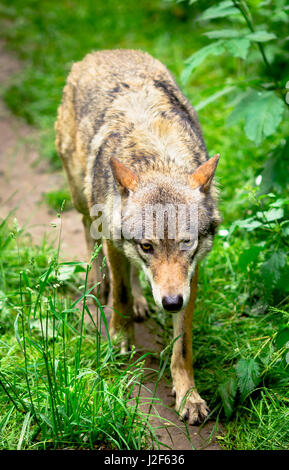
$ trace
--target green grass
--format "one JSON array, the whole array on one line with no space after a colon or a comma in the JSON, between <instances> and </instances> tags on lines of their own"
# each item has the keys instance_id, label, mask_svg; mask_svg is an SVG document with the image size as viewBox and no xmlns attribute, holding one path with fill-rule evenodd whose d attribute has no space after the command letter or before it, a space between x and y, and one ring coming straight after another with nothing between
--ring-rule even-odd
<instances>
[{"instance_id":1,"label":"green grass","mask_svg":"<svg viewBox=\"0 0 289 470\"><path fill-rule=\"evenodd\" d=\"M194 325L194 351L196 380L199 391L208 402L212 411L212 417L222 422L226 433L218 440L223 449L289 449L288 386L288 364L286 360L286 345L280 348L276 340L289 323L288 290L266 282L262 273L262 265L271 247L279 247L282 229L280 222L252 232L238 226L231 234L232 224L237 219L248 219L260 209L256 202L255 178L261 171L266 158L286 133L285 124L258 148L247 139L241 126L228 127L226 122L231 109L230 102L224 96L203 108L200 104L224 85L246 80L247 69L239 59L224 56L208 58L194 73L183 90L197 108L210 154L221 152L218 176L221 197L220 208L224 219L222 229L227 229L229 234L225 236L217 235L212 253L202 265ZM136 3L131 0L98 2L88 0L64 2L46 0L40 3L33 0L2 1L1 10L4 20L1 34L6 40L8 46L26 61L23 72L7 86L4 96L6 102L13 112L39 129L42 155L50 160L54 168L61 165L55 151L53 125L64 82L72 63L94 49L121 47L144 49L163 61L175 75L179 82L185 59L209 41L202 35L204 28L194 20L202 5L208 6L208 2L199 2L189 6L186 2L142 1ZM11 273L10 254L2 266L3 309L0 316L1 326L4 332L4 361L8 361L6 371L13 370L23 385L25 376L25 365L15 338L14 329L15 316L19 313L18 323L21 332L21 318L23 308L19 302L19 271L28 267L34 280L48 269L49 247L45 244L36 252L33 246L25 247L16 272ZM63 442L47 423L43 425L42 445L37 443L35 423L31 426L29 414L14 409L9 400L2 394L2 447L16 447L24 434L21 446L42 446ZM79 329L77 336L67 328L68 361L71 368L75 367L75 351L72 346L80 340L79 327L81 313L66 292L62 300L66 306L57 307L60 317L56 319L62 326L66 315L70 315L72 324ZM93 357L96 339L90 331L85 331L86 338L81 347L89 351L80 369L88 372L72 390L73 403L82 386L87 390L96 376L97 366ZM37 352L30 381L39 386L37 405L42 412L46 405L43 390L48 384L38 381L41 368L45 366L42 352ZM89 401L81 404L82 414L74 407L76 419L81 419L85 430L77 434L67 434L75 439L73 446L80 446L82 432L90 437L86 406L93 406ZM56 340L48 343L62 364L63 337L61 328ZM251 385L245 373L241 374L241 361L254 366L259 373ZM259 258L244 265L241 261L251 247L257 245L261 248ZM153 317L164 326L164 338L169 341L171 327L167 318L157 311ZM139 415L134 424L136 438L124 437L130 446L140 445L139 429L143 419ZM109 362L109 368L121 383L125 383L127 376L117 375L119 358ZM108 344L104 344L101 359L112 353ZM65 383L61 382L59 400L63 406ZM108 432L123 446L123 442L111 428ZM52 204L59 205L62 196L52 196ZM73 286L76 281L74 272L66 282ZM282 222L288 222L288 206ZM135 365L136 383L140 369ZM16 290L18 302L14 308ZM42 313L44 322L46 313L45 307ZM12 365L20 363L18 371ZM146 287L147 297L151 300L149 291ZM93 441L97 443L98 437L93 435ZM93 417L98 420L96 410Z\"/></svg>"},{"instance_id":2,"label":"green grass","mask_svg":"<svg viewBox=\"0 0 289 470\"><path fill-rule=\"evenodd\" d=\"M64 211L70 210L73 206L72 205L70 192L68 188L64 187L58 190L52 190L44 194L43 197L44 200L49 207L54 210L59 211L61 210Z\"/></svg>"},{"instance_id":3,"label":"green grass","mask_svg":"<svg viewBox=\"0 0 289 470\"><path fill-rule=\"evenodd\" d=\"M153 404L159 401L153 396L139 397L144 375L148 373L143 365L146 354L136 359L133 352L127 360L117 353L110 341L101 338L101 323L108 328L103 310L99 303L95 313L91 313L89 303L94 296L87 286L86 277L91 265L82 263L57 263L57 251L45 242L37 248L25 240L25 235L15 222L13 228L7 220L3 220L0 229L0 303L1 307L0 326L1 335L0 346L0 449L53 449L57 448L82 449L127 449L158 448L159 444L155 428L150 425L148 414L142 410L142 405L149 404L153 415ZM157 385L162 373L162 368L168 360L166 353L160 369L152 378ZM85 273L85 281L79 277L78 272Z\"/></svg>"}]
</instances>

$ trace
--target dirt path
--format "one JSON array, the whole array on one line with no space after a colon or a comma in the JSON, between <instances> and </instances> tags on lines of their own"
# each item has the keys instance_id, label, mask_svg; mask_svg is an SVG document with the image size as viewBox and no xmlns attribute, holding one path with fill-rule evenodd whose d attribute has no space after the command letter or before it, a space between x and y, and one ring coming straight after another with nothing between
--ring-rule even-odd
<instances>
[{"instance_id":1,"label":"dirt path","mask_svg":"<svg viewBox=\"0 0 289 470\"><path fill-rule=\"evenodd\" d=\"M42 160L35 165L39 157L29 140L32 135L36 135L35 130L13 116L0 101L0 218L6 217L11 210L17 208L12 217L16 217L20 226L24 225L35 243L40 243L45 233L50 240L57 239L58 233L58 228L53 228L51 223L59 225L59 220L43 201L43 193L57 189L63 185L64 177L62 172L51 172L47 163ZM172 422L177 426L168 426L168 431L163 429L164 421L155 417L151 419L152 425L161 426L157 433L159 440L173 449L179 449L183 450L195 448L200 449L215 450L219 448L215 438L209 439L216 423L210 422L203 427L189 426L189 432L192 444L186 436L186 427L179 420L173 408L173 399L170 395L170 387L166 380L162 379L159 384L156 395L166 406L157 405L156 410L167 422ZM77 259L79 261L86 261L86 250L80 215L74 210L62 214L61 258L65 260ZM161 350L155 324L150 320L144 323L136 325L137 350L141 352L157 352ZM12 74L19 72L21 67L18 61L5 51L4 46L0 42L0 92L3 84L7 83ZM156 383L150 382L145 382L142 394L147 397L153 392ZM147 362L147 367L159 370L159 361L157 357L151 357Z\"/></svg>"}]
</instances>

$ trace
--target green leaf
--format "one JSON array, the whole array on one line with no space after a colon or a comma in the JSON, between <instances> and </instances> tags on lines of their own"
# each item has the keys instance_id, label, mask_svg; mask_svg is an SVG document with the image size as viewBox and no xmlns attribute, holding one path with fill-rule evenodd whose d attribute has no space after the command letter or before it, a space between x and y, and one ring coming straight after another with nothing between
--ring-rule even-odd
<instances>
[{"instance_id":1,"label":"green leaf","mask_svg":"<svg viewBox=\"0 0 289 470\"><path fill-rule=\"evenodd\" d=\"M259 42L266 42L277 38L275 34L274 33L270 33L264 30L262 31L257 31L253 33L246 35L246 38L249 40Z\"/></svg>"},{"instance_id":2,"label":"green leaf","mask_svg":"<svg viewBox=\"0 0 289 470\"><path fill-rule=\"evenodd\" d=\"M245 121L244 129L247 136L250 140L254 141L256 145L259 145L264 138L274 133L282 119L285 105L283 101L272 91L263 91L251 90L242 95L242 96L236 107L229 117L228 121L228 125L234 124L243 118Z\"/></svg>"},{"instance_id":3,"label":"green leaf","mask_svg":"<svg viewBox=\"0 0 289 470\"><path fill-rule=\"evenodd\" d=\"M181 80L184 85L194 69L199 65L210 55L219 55L224 52L224 48L223 41L218 41L202 48L190 56L186 61L186 66L183 71L181 75Z\"/></svg>"},{"instance_id":4,"label":"green leaf","mask_svg":"<svg viewBox=\"0 0 289 470\"><path fill-rule=\"evenodd\" d=\"M234 38L236 39L231 39L226 41L225 44L226 49L235 57L240 57L238 58L246 59L250 45L250 41L248 39L244 38L237 38L239 39Z\"/></svg>"},{"instance_id":5,"label":"green leaf","mask_svg":"<svg viewBox=\"0 0 289 470\"><path fill-rule=\"evenodd\" d=\"M258 364L255 360L251 358L252 359L240 359L237 363L235 367L238 381L238 386L241 396L241 400L243 400L255 389L259 382L260 374L260 369Z\"/></svg>"},{"instance_id":6,"label":"green leaf","mask_svg":"<svg viewBox=\"0 0 289 470\"><path fill-rule=\"evenodd\" d=\"M231 417L233 410L236 395L237 389L237 382L235 377L231 377L228 381L219 385L218 390L219 393L221 397L224 410L226 418L228 419Z\"/></svg>"},{"instance_id":7,"label":"green leaf","mask_svg":"<svg viewBox=\"0 0 289 470\"><path fill-rule=\"evenodd\" d=\"M243 30L239 31L235 29L218 29L220 30L208 31L210 32L205 32L204 35L211 39L228 39L235 38L246 35L248 31Z\"/></svg>"},{"instance_id":8,"label":"green leaf","mask_svg":"<svg viewBox=\"0 0 289 470\"><path fill-rule=\"evenodd\" d=\"M285 225L287 226L283 226L282 229L282 234L284 237L288 237L289 235L289 225Z\"/></svg>"},{"instance_id":9,"label":"green leaf","mask_svg":"<svg viewBox=\"0 0 289 470\"><path fill-rule=\"evenodd\" d=\"M270 256L268 260L262 265L262 273L265 283L269 286L274 286L279 279L281 274L281 269L286 265L287 259L286 253L282 250L278 250Z\"/></svg>"},{"instance_id":10,"label":"green leaf","mask_svg":"<svg viewBox=\"0 0 289 470\"><path fill-rule=\"evenodd\" d=\"M237 227L242 228L248 231L252 231L257 228L258 228L263 225L262 222L258 221L255 217L252 217L247 219L234 221L230 228L230 234L233 233L234 229Z\"/></svg>"},{"instance_id":11,"label":"green leaf","mask_svg":"<svg viewBox=\"0 0 289 470\"><path fill-rule=\"evenodd\" d=\"M238 102L237 103L231 114L228 116L227 121L227 125L231 126L235 124L246 117L247 108L250 106L251 101L251 97L250 95L252 90L250 90L239 94L236 100Z\"/></svg>"},{"instance_id":12,"label":"green leaf","mask_svg":"<svg viewBox=\"0 0 289 470\"><path fill-rule=\"evenodd\" d=\"M260 191L265 194L272 190L272 189L280 194L285 189L289 187L288 175L289 171L289 138L285 142L285 145L282 141L279 146L277 146L269 157L265 162L264 169L262 173L262 180L260 188Z\"/></svg>"},{"instance_id":13,"label":"green leaf","mask_svg":"<svg viewBox=\"0 0 289 470\"><path fill-rule=\"evenodd\" d=\"M273 208L269 210L262 213L263 212L257 212L257 216L261 218L264 217L269 222L281 219L284 215L284 209L282 208Z\"/></svg>"},{"instance_id":14,"label":"green leaf","mask_svg":"<svg viewBox=\"0 0 289 470\"><path fill-rule=\"evenodd\" d=\"M281 349L283 347L288 343L289 343L289 326L286 326L286 327L280 330L277 335L275 340L275 344L277 349Z\"/></svg>"},{"instance_id":15,"label":"green leaf","mask_svg":"<svg viewBox=\"0 0 289 470\"><path fill-rule=\"evenodd\" d=\"M243 251L239 257L238 266L244 271L245 271L248 265L257 259L260 253L263 249L263 247L259 246L251 246L251 247Z\"/></svg>"},{"instance_id":16,"label":"green leaf","mask_svg":"<svg viewBox=\"0 0 289 470\"><path fill-rule=\"evenodd\" d=\"M280 277L278 280L277 287L279 292L289 293L289 267L287 263L286 266L283 267L280 273Z\"/></svg>"},{"instance_id":17,"label":"green leaf","mask_svg":"<svg viewBox=\"0 0 289 470\"><path fill-rule=\"evenodd\" d=\"M58 267L57 275L57 279L60 281L66 281L71 278L73 274L75 271L75 266L73 265L62 265Z\"/></svg>"},{"instance_id":18,"label":"green leaf","mask_svg":"<svg viewBox=\"0 0 289 470\"><path fill-rule=\"evenodd\" d=\"M234 3L230 0L225 0L227 1L220 2L217 6L213 6L204 11L198 18L198 20L206 20L228 16L232 14L238 14L239 10L234 6Z\"/></svg>"}]
</instances>

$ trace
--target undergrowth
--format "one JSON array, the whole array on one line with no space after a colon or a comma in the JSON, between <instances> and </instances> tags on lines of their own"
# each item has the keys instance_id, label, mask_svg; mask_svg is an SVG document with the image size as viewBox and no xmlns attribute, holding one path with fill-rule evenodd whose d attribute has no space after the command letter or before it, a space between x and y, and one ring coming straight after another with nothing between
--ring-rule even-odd
<instances>
[{"instance_id":1,"label":"undergrowth","mask_svg":"<svg viewBox=\"0 0 289 470\"><path fill-rule=\"evenodd\" d=\"M72 64L94 49L123 47L144 49L165 63L175 76L187 96L197 109L210 155L221 153L217 174L223 223L215 239L213 250L202 264L194 323L194 364L197 388L212 410L211 417L222 422L225 432L217 438L223 449L288 449L289 414L288 409L289 316L288 287L288 177L288 110L283 112L280 104L288 66L286 39L280 36L288 24L288 6L285 1L271 2L247 2L257 18L257 31L248 31L245 20L234 8L246 2L191 2L159 1L93 2L89 0L65 2L25 0L3 1L0 9L4 20L1 34L10 49L14 50L25 62L24 70L6 88L4 98L11 111L39 128L41 153L57 168L61 164L55 152L53 126L65 79ZM70 295L60 296L58 285L56 298L49 279L45 281L45 302L34 319L29 302L34 306L41 286L40 276L52 269L55 284L59 284L59 266L49 264L52 251L45 243L36 250L34 246L18 245L20 256L16 254L16 241L5 234L5 258L1 258L1 319L3 359L6 391L1 397L2 447L28 446L32 436L44 435L35 446L52 445L97 446L100 438L109 446L140 446L142 438L151 437L152 429L144 436L140 430L144 418L129 407L125 412L121 405L130 401L127 394L122 402L108 379L110 373L122 388L133 376L140 383L140 361L124 374L107 341L98 349L97 338L86 324L81 331L82 310ZM136 430L122 440L115 422L102 435L96 435L90 424L89 412L97 420L95 392L105 386L112 392L115 417L130 420ZM152 316L163 327L165 343L170 341L171 319L156 311ZM52 337L44 339L40 330L51 325L46 319L48 302L52 303ZM266 127L263 118L263 105L270 109L271 99L278 112ZM78 263L61 267L70 271L65 285L75 286ZM30 391L37 390L34 414L25 379L28 370ZM26 366L21 348L26 337L29 361ZM266 60L275 61L273 70L262 62L261 49L265 50ZM43 390L56 390L55 402L49 401ZM100 392L106 417L110 401ZM54 406L55 412L48 424L43 417ZM35 346L31 341L32 332L39 335ZM19 409L7 399L7 389ZM70 373L64 374L64 356ZM145 284L147 298L151 302L151 293ZM228 126L233 109L238 110ZM15 328L20 339L18 344L15 339ZM261 121L262 126L257 129L255 123ZM17 393L24 404L16 401ZM49 386L47 370L52 378ZM35 362L30 355L34 348ZM261 96L255 91L262 87ZM63 352L64 339L67 356ZM101 364L109 366L103 371Z\"/></svg>"},{"instance_id":2,"label":"undergrowth","mask_svg":"<svg viewBox=\"0 0 289 470\"><path fill-rule=\"evenodd\" d=\"M144 410L146 404L154 415L154 406L159 400L148 391L147 396L139 396L144 374L148 373L144 365L146 354L136 358L133 351L127 359L120 355L110 341L106 319L102 307L87 285L87 277L91 264L72 262L58 262L58 251L44 241L41 246L32 246L15 220L13 226L5 218L0 225L0 334L0 449L54 449L58 448L79 449L127 449L158 448L160 443L156 435L156 429L150 424L149 413ZM159 371L155 373L153 379L157 386L169 357L164 352ZM98 307L94 310L89 303L93 299ZM107 334L107 340L102 338L101 331Z\"/></svg>"}]
</instances>

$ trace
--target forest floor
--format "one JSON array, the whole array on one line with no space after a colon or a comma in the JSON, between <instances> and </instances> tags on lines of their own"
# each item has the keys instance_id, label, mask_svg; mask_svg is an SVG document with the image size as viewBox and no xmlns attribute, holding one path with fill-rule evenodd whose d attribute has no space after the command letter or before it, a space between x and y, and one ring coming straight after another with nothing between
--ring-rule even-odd
<instances>
[{"instance_id":1,"label":"forest floor","mask_svg":"<svg viewBox=\"0 0 289 470\"><path fill-rule=\"evenodd\" d=\"M34 144L37 134L34 128L29 126L19 119L12 115L1 100L0 105L0 139L1 143L0 156L0 218L5 218L12 209L20 227L25 226L25 230L31 235L33 243L39 244L44 236L57 242L61 222L61 240L60 259L65 260L71 260L86 261L86 249L80 214L73 209L65 212L61 215L61 219L56 217L56 213L44 202L43 195L48 191L58 189L64 184L64 176L62 171L52 171L47 161L41 159ZM175 400L170 395L170 385L166 379L162 377L157 389L156 396L165 406L160 405L154 406L162 418L168 421L167 429L163 428L163 421L154 416L151 418L153 427L160 425L157 435L160 441L175 450L198 449L215 450L220 449L215 435L221 432L220 425L216 426L215 421L210 421L202 426L189 426L188 431L191 439L186 438L187 428L178 418L173 406ZM160 349L161 338L156 333L158 326L151 319L143 323L136 323L136 351L157 353ZM21 71L21 63L14 57L5 51L4 44L0 43L0 90L9 80L12 75ZM147 361L146 367L159 371L159 361L157 355L151 355ZM142 394L148 397L148 390L153 391L155 384L144 380Z\"/></svg>"}]
</instances>

